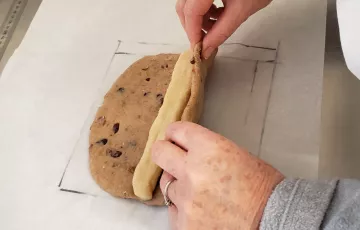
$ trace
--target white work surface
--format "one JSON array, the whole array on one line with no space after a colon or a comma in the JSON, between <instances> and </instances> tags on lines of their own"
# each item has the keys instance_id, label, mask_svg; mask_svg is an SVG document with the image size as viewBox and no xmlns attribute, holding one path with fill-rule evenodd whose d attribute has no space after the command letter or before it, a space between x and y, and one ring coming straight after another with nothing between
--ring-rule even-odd
<instances>
[{"instance_id":1,"label":"white work surface","mask_svg":"<svg viewBox=\"0 0 360 230\"><path fill-rule=\"evenodd\" d=\"M186 36L178 21L174 8L175 0L132 1L112 0L44 0L23 42L9 62L0 79L0 229L9 230L38 229L65 229L70 230L87 229L168 229L166 209L148 207L139 203L114 198L101 191L91 179L87 166L87 138L90 124L105 92L126 67L143 55L165 52L180 52L188 47ZM221 49L207 83L205 109L201 124L226 136L272 164L288 176L317 177L318 167L320 115L325 32L326 0L275 0L272 5L247 21L227 42Z\"/></svg>"}]
</instances>

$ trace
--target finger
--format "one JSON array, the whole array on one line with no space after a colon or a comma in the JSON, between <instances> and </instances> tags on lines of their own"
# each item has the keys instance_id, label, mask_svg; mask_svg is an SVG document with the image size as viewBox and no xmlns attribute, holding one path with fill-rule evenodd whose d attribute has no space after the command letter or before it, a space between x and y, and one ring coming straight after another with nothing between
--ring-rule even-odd
<instances>
[{"instance_id":1,"label":"finger","mask_svg":"<svg viewBox=\"0 0 360 230\"><path fill-rule=\"evenodd\" d=\"M181 23L184 29L185 29L185 22L184 9L186 1L187 0L178 0L176 4L176 11L180 20Z\"/></svg>"},{"instance_id":2,"label":"finger","mask_svg":"<svg viewBox=\"0 0 360 230\"><path fill-rule=\"evenodd\" d=\"M176 178L181 178L183 172L185 151L173 144L168 141L158 141L153 144L152 149L152 160L160 167L165 171L168 172Z\"/></svg>"},{"instance_id":3,"label":"finger","mask_svg":"<svg viewBox=\"0 0 360 230\"><path fill-rule=\"evenodd\" d=\"M189 39L192 46L193 47L199 42L202 40L202 27L203 19L204 15L208 12L211 6L212 6L213 0L187 0L184 8L185 22L185 28Z\"/></svg>"},{"instance_id":4,"label":"finger","mask_svg":"<svg viewBox=\"0 0 360 230\"><path fill-rule=\"evenodd\" d=\"M242 14L240 7L235 7L227 6L215 24L205 37L203 43L203 56L205 59L209 58L214 50L228 39L243 22L248 18L248 14Z\"/></svg>"},{"instance_id":5,"label":"finger","mask_svg":"<svg viewBox=\"0 0 360 230\"><path fill-rule=\"evenodd\" d=\"M199 125L189 122L176 122L168 126L166 133L166 139L173 141L179 146L187 151L200 148L204 149L206 147L211 147L216 144L216 140L217 140L219 135Z\"/></svg>"},{"instance_id":6,"label":"finger","mask_svg":"<svg viewBox=\"0 0 360 230\"><path fill-rule=\"evenodd\" d=\"M175 180L169 185L168 190L168 194L167 192L168 197L176 207L179 202L180 198L177 193L177 184L178 184L177 180ZM175 179L172 175L165 171L164 171L160 180L160 187L163 194L165 195L165 188L167 183Z\"/></svg>"},{"instance_id":7,"label":"finger","mask_svg":"<svg viewBox=\"0 0 360 230\"><path fill-rule=\"evenodd\" d=\"M178 211L176 206L173 205L169 207L168 210L169 215L169 219L171 230L181 230L178 227Z\"/></svg>"}]
</instances>

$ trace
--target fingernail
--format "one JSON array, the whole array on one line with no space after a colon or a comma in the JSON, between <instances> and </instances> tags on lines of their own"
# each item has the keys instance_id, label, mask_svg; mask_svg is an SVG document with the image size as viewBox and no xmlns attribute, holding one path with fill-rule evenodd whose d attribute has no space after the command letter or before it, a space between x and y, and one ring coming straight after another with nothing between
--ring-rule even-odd
<instances>
[{"instance_id":1,"label":"fingernail","mask_svg":"<svg viewBox=\"0 0 360 230\"><path fill-rule=\"evenodd\" d=\"M203 58L208 59L212 54L215 49L212 47L208 47L203 53Z\"/></svg>"}]
</instances>

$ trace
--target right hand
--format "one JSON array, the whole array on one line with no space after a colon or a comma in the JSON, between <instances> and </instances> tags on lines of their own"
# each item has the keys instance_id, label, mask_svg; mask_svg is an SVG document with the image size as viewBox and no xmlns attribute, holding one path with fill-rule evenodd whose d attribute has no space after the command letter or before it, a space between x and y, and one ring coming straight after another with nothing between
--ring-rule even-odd
<instances>
[{"instance_id":1,"label":"right hand","mask_svg":"<svg viewBox=\"0 0 360 230\"><path fill-rule=\"evenodd\" d=\"M203 39L203 51L202 56L207 59L215 49L227 40L244 21L253 14L265 7L272 1L270 0L222 0L225 7L218 8L213 4L213 0L177 0L176 11L191 43L192 47ZM204 37L202 29L208 32Z\"/></svg>"},{"instance_id":2,"label":"right hand","mask_svg":"<svg viewBox=\"0 0 360 230\"><path fill-rule=\"evenodd\" d=\"M205 128L195 124L186 122L178 122L169 126L166 133L166 141L157 141L152 148L153 161L164 170L160 183L160 187L164 193L165 185L171 180L175 180L169 187L168 196L174 204L169 207L170 222L173 230L202 230L225 229L229 230L248 229L257 229L259 225L267 201L276 185L283 179L283 175L275 169L225 138Z\"/></svg>"}]
</instances>

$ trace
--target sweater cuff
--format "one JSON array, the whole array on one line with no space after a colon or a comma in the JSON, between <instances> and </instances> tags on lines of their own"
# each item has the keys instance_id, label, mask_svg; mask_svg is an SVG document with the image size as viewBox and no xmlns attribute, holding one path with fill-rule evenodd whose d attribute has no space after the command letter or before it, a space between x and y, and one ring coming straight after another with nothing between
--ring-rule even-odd
<instances>
[{"instance_id":1,"label":"sweater cuff","mask_svg":"<svg viewBox=\"0 0 360 230\"><path fill-rule=\"evenodd\" d=\"M261 230L276 229L296 229L300 230L319 229L328 207L330 203L337 184L337 180L323 181L322 182L299 179L285 179L276 187L269 199L265 208L261 222L260 227Z\"/></svg>"}]
</instances>

